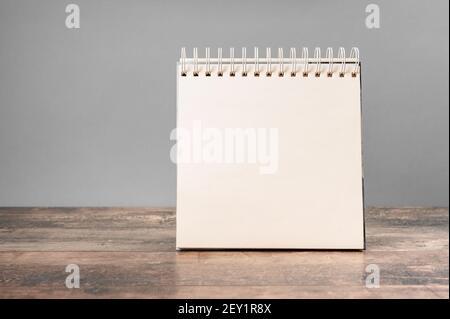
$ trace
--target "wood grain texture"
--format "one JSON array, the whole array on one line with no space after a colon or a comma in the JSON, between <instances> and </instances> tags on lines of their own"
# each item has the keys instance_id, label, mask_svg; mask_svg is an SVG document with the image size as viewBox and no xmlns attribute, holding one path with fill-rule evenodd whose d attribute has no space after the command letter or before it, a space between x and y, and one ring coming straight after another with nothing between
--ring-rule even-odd
<instances>
[{"instance_id":1,"label":"wood grain texture","mask_svg":"<svg viewBox=\"0 0 450 319\"><path fill-rule=\"evenodd\" d=\"M0 298L290 298L449 298L448 208L405 208L399 209L371 208L366 211L367 251L175 251L175 214L173 209L129 208L0 208ZM65 285L65 266L71 263L79 264L81 274L81 289L67 289ZM381 272L380 288L365 288L366 268L370 263L378 265Z\"/></svg>"}]
</instances>

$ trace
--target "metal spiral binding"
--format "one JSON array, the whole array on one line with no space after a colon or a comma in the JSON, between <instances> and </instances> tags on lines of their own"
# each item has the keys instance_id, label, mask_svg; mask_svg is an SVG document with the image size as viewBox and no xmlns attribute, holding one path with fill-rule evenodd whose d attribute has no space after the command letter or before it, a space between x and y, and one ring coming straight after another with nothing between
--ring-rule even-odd
<instances>
[{"instance_id":1,"label":"metal spiral binding","mask_svg":"<svg viewBox=\"0 0 450 319\"><path fill-rule=\"evenodd\" d=\"M308 77L309 57L308 59L308 48L305 48L305 46L302 50L302 58L304 62L303 67L303 77Z\"/></svg>"},{"instance_id":2,"label":"metal spiral binding","mask_svg":"<svg viewBox=\"0 0 450 319\"><path fill-rule=\"evenodd\" d=\"M193 52L193 56L194 62L193 61L194 66L193 71L193 76L195 76L195 77L199 75L198 66L198 52L197 48L194 48Z\"/></svg>"},{"instance_id":3,"label":"metal spiral binding","mask_svg":"<svg viewBox=\"0 0 450 319\"><path fill-rule=\"evenodd\" d=\"M205 75L207 76L211 76L211 72L210 57L210 48L206 48L206 68Z\"/></svg>"},{"instance_id":4,"label":"metal spiral binding","mask_svg":"<svg viewBox=\"0 0 450 319\"><path fill-rule=\"evenodd\" d=\"M316 77L320 77L321 73L320 70L321 72L321 51L319 47L316 47L314 53L314 59L316 60L316 64L315 75Z\"/></svg>"},{"instance_id":5,"label":"metal spiral binding","mask_svg":"<svg viewBox=\"0 0 450 319\"><path fill-rule=\"evenodd\" d=\"M271 77L272 73L271 56L271 48L266 48L266 52L267 68L266 75L267 77Z\"/></svg>"},{"instance_id":6,"label":"metal spiral binding","mask_svg":"<svg viewBox=\"0 0 450 319\"><path fill-rule=\"evenodd\" d=\"M278 53L279 67L279 71L278 75L279 77L283 77L284 75L284 65L283 50L282 48L278 48Z\"/></svg>"},{"instance_id":7,"label":"metal spiral binding","mask_svg":"<svg viewBox=\"0 0 450 319\"><path fill-rule=\"evenodd\" d=\"M332 77L333 73L332 71L333 69L333 49L330 47L328 47L326 53L326 58L328 62L328 66L327 75L328 77Z\"/></svg>"},{"instance_id":8,"label":"metal spiral binding","mask_svg":"<svg viewBox=\"0 0 450 319\"><path fill-rule=\"evenodd\" d=\"M181 65L181 76L187 76L186 65L186 52L185 48L182 48L181 51L181 61L180 59Z\"/></svg>"},{"instance_id":9,"label":"metal spiral binding","mask_svg":"<svg viewBox=\"0 0 450 319\"><path fill-rule=\"evenodd\" d=\"M354 67L351 73L352 75L352 77L356 77L360 70L360 64L359 49L355 47L351 48L350 59L356 59L356 63L354 63Z\"/></svg>"},{"instance_id":10,"label":"metal spiral binding","mask_svg":"<svg viewBox=\"0 0 450 319\"><path fill-rule=\"evenodd\" d=\"M223 76L222 59L222 48L219 48L218 51L218 75L219 77Z\"/></svg>"},{"instance_id":11,"label":"metal spiral binding","mask_svg":"<svg viewBox=\"0 0 450 319\"><path fill-rule=\"evenodd\" d=\"M296 50L295 48L291 48L290 51L291 69L291 77L295 77L297 72L296 67Z\"/></svg>"},{"instance_id":12,"label":"metal spiral binding","mask_svg":"<svg viewBox=\"0 0 450 319\"><path fill-rule=\"evenodd\" d=\"M344 77L345 73L346 65L345 52L345 48L341 47L340 46L338 53L338 59L341 60L341 64L339 74L340 77Z\"/></svg>"},{"instance_id":13,"label":"metal spiral binding","mask_svg":"<svg viewBox=\"0 0 450 319\"><path fill-rule=\"evenodd\" d=\"M235 76L234 59L234 48L230 48L230 76L234 77Z\"/></svg>"},{"instance_id":14,"label":"metal spiral binding","mask_svg":"<svg viewBox=\"0 0 450 319\"><path fill-rule=\"evenodd\" d=\"M255 68L254 75L255 77L259 77L260 73L259 66L259 58L258 47L255 47L254 50Z\"/></svg>"},{"instance_id":15,"label":"metal spiral binding","mask_svg":"<svg viewBox=\"0 0 450 319\"><path fill-rule=\"evenodd\" d=\"M246 49L244 46L242 49L242 68L243 66L242 76L245 77L247 76L247 64Z\"/></svg>"},{"instance_id":16,"label":"metal spiral binding","mask_svg":"<svg viewBox=\"0 0 450 319\"><path fill-rule=\"evenodd\" d=\"M211 58L211 51L209 47L205 49L205 58L199 58L198 52L198 48L193 48L193 55L191 59L187 58L186 53L186 48L181 48L181 54L179 70L181 76L185 77L190 74L195 77L204 76L210 77L215 76L222 77L226 75L233 77L239 72L242 77L248 77L250 72L255 77L260 77L262 73L266 77L271 77L274 71L278 77L284 77L285 73L295 78L299 75L305 77L309 76L311 66L315 77L320 78L324 73L328 78L332 78L335 73L344 78L348 73L353 77L357 77L360 72L360 54L359 49L355 47L351 48L350 54L347 59L344 47L339 47L337 58L333 57L333 48L328 47L324 57L322 57L321 48L316 46L312 59L309 55L308 48L303 47L301 57L297 58L296 48L290 48L289 57L284 57L283 48L278 48L278 54L276 58L272 58L271 53L271 48L266 48L266 53L265 58L260 58L258 46L254 48L254 53L252 58L247 57L247 50L243 46L240 58L236 58L234 48L230 48L229 54L229 58L224 58L222 48L218 48L217 53L217 58ZM350 72L346 73L349 66Z\"/></svg>"}]
</instances>

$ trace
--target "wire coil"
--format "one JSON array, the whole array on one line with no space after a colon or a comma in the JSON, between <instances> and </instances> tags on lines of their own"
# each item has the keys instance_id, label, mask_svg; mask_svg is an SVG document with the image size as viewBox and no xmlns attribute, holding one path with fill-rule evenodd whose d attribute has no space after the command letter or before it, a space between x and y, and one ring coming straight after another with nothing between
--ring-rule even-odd
<instances>
[{"instance_id":1,"label":"wire coil","mask_svg":"<svg viewBox=\"0 0 450 319\"><path fill-rule=\"evenodd\" d=\"M308 78L311 68L315 78L321 78L322 74L326 77L332 78L336 74L340 77L345 77L349 75L357 78L361 71L360 54L359 49L355 47L351 48L350 54L347 58L344 47L339 47L336 59L333 55L333 48L327 47L324 58L320 47L315 47L313 57L309 56L308 48L303 47L301 57L297 58L296 48L290 48L289 57L284 57L283 48L278 48L278 54L276 58L272 58L271 52L271 48L266 48L266 54L264 58L259 56L259 50L257 46L254 49L253 57L247 57L247 51L245 47L242 48L240 57L236 57L234 48L230 48L228 58L224 57L222 48L218 48L217 53L217 57L211 57L211 50L209 47L205 49L205 54L204 58L200 58L198 52L198 47L193 49L192 58L188 58L186 54L186 48L181 48L181 55L179 63L179 74L184 77L191 75L195 77L205 76L210 77L216 76L221 77L227 76L234 77L238 75L245 78L252 74L255 78L264 75L269 78L274 74L279 77L283 77L286 74L291 77L303 76Z\"/></svg>"}]
</instances>

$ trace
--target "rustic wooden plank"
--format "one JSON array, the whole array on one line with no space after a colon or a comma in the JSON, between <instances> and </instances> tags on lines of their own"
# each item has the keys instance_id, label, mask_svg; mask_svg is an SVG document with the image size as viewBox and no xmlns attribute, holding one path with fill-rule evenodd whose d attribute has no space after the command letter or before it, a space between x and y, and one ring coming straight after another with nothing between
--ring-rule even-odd
<instances>
[{"instance_id":1,"label":"rustic wooden plank","mask_svg":"<svg viewBox=\"0 0 450 319\"><path fill-rule=\"evenodd\" d=\"M0 298L33 298L37 297L62 298L209 298L213 297L236 298L448 298L449 251L448 246L448 209L368 209L366 226L368 247L366 251L189 251L175 252L175 217L173 209L122 208L26 209L0 209ZM70 263L79 264L81 272L81 289L67 289L64 284L66 276L65 266ZM365 267L369 264L377 264L381 271L381 287L376 289L365 288Z\"/></svg>"},{"instance_id":2,"label":"rustic wooden plank","mask_svg":"<svg viewBox=\"0 0 450 319\"><path fill-rule=\"evenodd\" d=\"M405 296L413 296L408 287L422 288L425 292L416 295L432 295L434 290L426 287L434 287L437 292L445 295L445 287L448 294L448 254L442 254L438 251L421 251L416 253L406 252L373 252L205 252L155 253L133 252L0 252L0 267L2 274L0 280L0 297L8 296L16 287L51 289L66 295L64 282L67 275L64 271L67 264L74 263L79 265L81 273L81 289L84 295L95 297L115 295L119 296L148 291L152 296L156 296L157 287L172 287L175 295L179 287L189 286L232 287L238 288L247 286L258 287L311 287L320 287L341 293L356 294L357 290L365 296L365 268L368 264L375 263L381 268L381 291L387 288L386 295L393 295L395 291L401 293L400 287L405 287ZM294 289L299 295L290 294L291 298L303 296L300 289ZM160 296L166 296L169 292L165 289ZM281 290L280 294L284 295L289 291ZM374 296L383 296L380 291ZM264 295L271 292L264 290ZM252 294L248 297L258 297ZM115 288L120 287L120 291Z\"/></svg>"},{"instance_id":3,"label":"rustic wooden plank","mask_svg":"<svg viewBox=\"0 0 450 319\"><path fill-rule=\"evenodd\" d=\"M0 251L161 251L173 251L175 247L175 209L134 208L0 208ZM366 225L367 243L371 250L410 250L412 240L416 249L435 249L448 248L448 209L444 208L424 209L413 208L395 209L386 209L372 208L367 210L366 217Z\"/></svg>"},{"instance_id":4,"label":"rustic wooden plank","mask_svg":"<svg viewBox=\"0 0 450 319\"><path fill-rule=\"evenodd\" d=\"M16 208L0 208L0 251L87 251L174 251L175 247L175 209L153 208Z\"/></svg>"},{"instance_id":5,"label":"rustic wooden plank","mask_svg":"<svg viewBox=\"0 0 450 319\"><path fill-rule=\"evenodd\" d=\"M150 286L148 287L139 287L129 290L118 287L113 287L107 290L103 290L99 288L83 289L56 289L52 287L30 287L26 289L19 287L9 288L1 294L1 298L81 298L85 299L106 298L160 298L181 298L185 299L200 298L204 299L217 298L240 298L244 296L249 299L260 298L308 299L324 299L349 298L353 299L366 298L374 299L385 298L434 298L448 299L448 290L443 287L436 288L419 286L384 286L379 289L369 289L361 287L351 287L344 289L338 287L304 286L306 287L292 286L178 286Z\"/></svg>"}]
</instances>

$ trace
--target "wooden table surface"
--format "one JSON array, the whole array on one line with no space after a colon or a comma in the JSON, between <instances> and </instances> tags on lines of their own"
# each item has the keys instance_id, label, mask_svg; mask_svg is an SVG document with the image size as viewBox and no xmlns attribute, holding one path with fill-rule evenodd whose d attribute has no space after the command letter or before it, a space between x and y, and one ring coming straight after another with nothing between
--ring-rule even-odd
<instances>
[{"instance_id":1,"label":"wooden table surface","mask_svg":"<svg viewBox=\"0 0 450 319\"><path fill-rule=\"evenodd\" d=\"M0 298L370 298L449 298L449 224L447 208L409 208L393 209L369 208L366 213L367 251L175 251L175 209L129 208L0 208ZM65 285L66 274L65 269L67 264L76 264L80 267L81 280L79 289L68 289ZM380 270L380 288L367 288L365 284L368 264L376 264Z\"/></svg>"}]
</instances>

